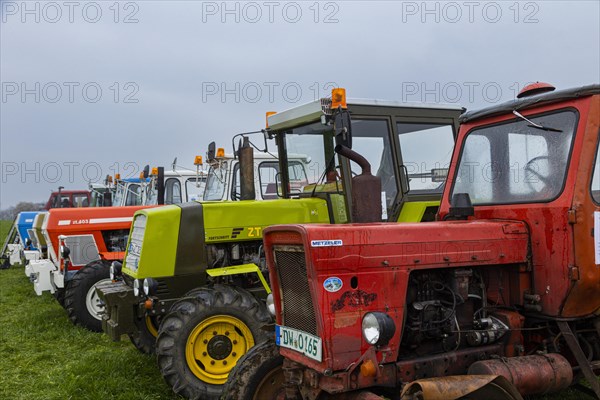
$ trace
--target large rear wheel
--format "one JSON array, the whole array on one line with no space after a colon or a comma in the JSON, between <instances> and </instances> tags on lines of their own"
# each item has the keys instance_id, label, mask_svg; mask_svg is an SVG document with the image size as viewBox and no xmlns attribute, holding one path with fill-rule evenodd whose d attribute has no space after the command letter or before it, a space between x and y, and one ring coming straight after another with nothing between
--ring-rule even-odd
<instances>
[{"instance_id":1,"label":"large rear wheel","mask_svg":"<svg viewBox=\"0 0 600 400\"><path fill-rule=\"evenodd\" d=\"M177 302L161 323L156 344L158 364L163 377L175 392L189 399L219 399L230 372L242 356L255 345L267 339L267 332L262 330L262 326L270 321L270 317L264 305L260 303L248 292L240 288L221 285L216 285L212 288L204 288L190 292L188 296Z\"/></svg>"},{"instance_id":2,"label":"large rear wheel","mask_svg":"<svg viewBox=\"0 0 600 400\"><path fill-rule=\"evenodd\" d=\"M94 332L102 332L101 318L105 307L96 293L96 285L110 281L109 272L109 265L107 261L98 260L90 263L78 271L70 282L65 287L64 306L72 322Z\"/></svg>"},{"instance_id":3,"label":"large rear wheel","mask_svg":"<svg viewBox=\"0 0 600 400\"><path fill-rule=\"evenodd\" d=\"M224 388L223 400L276 400L283 399L285 395L284 389L283 358L273 340L270 339L250 349L238 362L236 366L232 371Z\"/></svg>"}]
</instances>

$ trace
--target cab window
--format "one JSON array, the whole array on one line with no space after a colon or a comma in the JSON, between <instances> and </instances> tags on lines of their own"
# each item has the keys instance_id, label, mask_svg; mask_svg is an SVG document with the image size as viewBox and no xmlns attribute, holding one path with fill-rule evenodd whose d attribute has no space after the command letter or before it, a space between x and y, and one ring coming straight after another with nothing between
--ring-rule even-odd
<instances>
[{"instance_id":1,"label":"cab window","mask_svg":"<svg viewBox=\"0 0 600 400\"><path fill-rule=\"evenodd\" d=\"M181 184L179 180L175 178L168 178L165 183L165 204L178 204L182 203Z\"/></svg>"},{"instance_id":2,"label":"cab window","mask_svg":"<svg viewBox=\"0 0 600 400\"><path fill-rule=\"evenodd\" d=\"M83 207L87 207L89 206L89 202L88 197L86 194L74 194L73 197L73 206L78 208Z\"/></svg>"},{"instance_id":3,"label":"cab window","mask_svg":"<svg viewBox=\"0 0 600 400\"><path fill-rule=\"evenodd\" d=\"M407 173L409 182L409 193L440 193L443 189L446 172L449 166L454 146L454 134L452 125L423 124L397 123L397 129L401 151L402 161Z\"/></svg>"},{"instance_id":4,"label":"cab window","mask_svg":"<svg viewBox=\"0 0 600 400\"><path fill-rule=\"evenodd\" d=\"M567 110L539 116L528 117L537 127L527 121L519 119L475 129L466 136L461 155L452 193L468 193L473 204L503 204L537 202L548 202L558 197L562 191L566 177L568 162L577 121L577 112Z\"/></svg>"},{"instance_id":5,"label":"cab window","mask_svg":"<svg viewBox=\"0 0 600 400\"><path fill-rule=\"evenodd\" d=\"M128 206L133 206L140 205L141 203L141 186L138 184L130 184L127 188L127 193L125 205Z\"/></svg>"}]
</instances>

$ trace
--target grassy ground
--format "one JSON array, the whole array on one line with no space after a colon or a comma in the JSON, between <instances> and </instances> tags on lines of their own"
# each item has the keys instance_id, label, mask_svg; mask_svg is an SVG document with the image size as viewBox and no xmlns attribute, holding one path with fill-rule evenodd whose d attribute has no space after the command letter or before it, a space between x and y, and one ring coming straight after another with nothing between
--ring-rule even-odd
<instances>
[{"instance_id":1,"label":"grassy ground","mask_svg":"<svg viewBox=\"0 0 600 400\"><path fill-rule=\"evenodd\" d=\"M0 399L124 399L177 399L163 381L158 371L154 358L140 353L127 341L116 343L110 341L105 335L92 333L71 324L61 306L47 293L40 297L36 295L21 266L0 271ZM0 238L2 243L11 223L0 222Z\"/></svg>"},{"instance_id":2,"label":"grassy ground","mask_svg":"<svg viewBox=\"0 0 600 400\"><path fill-rule=\"evenodd\" d=\"M105 335L92 333L71 324L61 306L47 293L40 297L35 295L31 284L25 276L22 267L13 267L7 270L0 270L0 399L46 399L50 400L91 399L118 399L171 400L178 399L164 383L158 371L154 358L140 353L127 341L116 343L110 341ZM573 391L566 391L552 396L539 397L535 400L573 400L586 398L583 394ZM9 221L0 221L0 244L11 225Z\"/></svg>"}]
</instances>

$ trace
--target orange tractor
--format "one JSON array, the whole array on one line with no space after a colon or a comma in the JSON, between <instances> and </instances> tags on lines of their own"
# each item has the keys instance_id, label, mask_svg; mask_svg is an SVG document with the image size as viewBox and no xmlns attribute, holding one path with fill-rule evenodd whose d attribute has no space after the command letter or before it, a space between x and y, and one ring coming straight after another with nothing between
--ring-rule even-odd
<instances>
[{"instance_id":1,"label":"orange tractor","mask_svg":"<svg viewBox=\"0 0 600 400\"><path fill-rule=\"evenodd\" d=\"M284 225L265 229L264 241L272 288L271 309L276 318L275 338L251 349L236 365L224 392L229 399L422 399L520 399L524 396L563 390L585 377L589 386L577 386L600 399L600 383L595 374L600 368L600 119L600 84L555 92L547 83L527 86L515 101L464 114L436 222L421 224ZM372 202L361 206L380 208Z\"/></svg>"},{"instance_id":2,"label":"orange tractor","mask_svg":"<svg viewBox=\"0 0 600 400\"><path fill-rule=\"evenodd\" d=\"M49 290L65 308L70 318L73 322L93 331L101 331L101 316L105 306L96 295L96 286L104 282L110 282L110 268L113 261L123 261L130 229L134 213L141 209L166 203L171 204L185 202L189 196L195 196L197 192L203 192L205 179L204 172L187 170L164 171L162 167L150 169L146 166L138 182L122 186L126 192L117 197L136 205L130 206L54 209L37 217L42 219L38 236L44 243L40 250L45 250L46 258L31 260L24 271L33 283L35 292L39 295Z\"/></svg>"}]
</instances>

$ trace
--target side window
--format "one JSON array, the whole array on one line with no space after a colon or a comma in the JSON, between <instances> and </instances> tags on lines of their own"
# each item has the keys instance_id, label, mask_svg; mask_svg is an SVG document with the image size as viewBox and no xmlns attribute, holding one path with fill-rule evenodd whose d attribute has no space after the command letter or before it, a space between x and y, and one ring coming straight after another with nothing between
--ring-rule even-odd
<instances>
[{"instance_id":1,"label":"side window","mask_svg":"<svg viewBox=\"0 0 600 400\"><path fill-rule=\"evenodd\" d=\"M174 178L171 178L166 180L165 187L165 204L178 204L182 203L181 185L178 179Z\"/></svg>"},{"instance_id":2,"label":"side window","mask_svg":"<svg viewBox=\"0 0 600 400\"><path fill-rule=\"evenodd\" d=\"M260 190L262 199L277 199L277 186L276 179L278 171L278 163L274 162L264 162L259 165L258 173L259 171ZM290 177L290 181L294 178Z\"/></svg>"},{"instance_id":3,"label":"side window","mask_svg":"<svg viewBox=\"0 0 600 400\"><path fill-rule=\"evenodd\" d=\"M88 196L84 194L75 194L77 195L73 195L73 206L78 208L83 207L88 207L89 205Z\"/></svg>"},{"instance_id":4,"label":"side window","mask_svg":"<svg viewBox=\"0 0 600 400\"><path fill-rule=\"evenodd\" d=\"M239 200L241 195L240 174L239 162L236 162L234 166L232 179L231 192L231 200Z\"/></svg>"},{"instance_id":5,"label":"side window","mask_svg":"<svg viewBox=\"0 0 600 400\"><path fill-rule=\"evenodd\" d=\"M461 163L457 174L454 193L469 193L472 201L480 203L486 203L492 201L493 197L493 188L491 179L481 179L480 174L481 166L490 166L492 158L490 141L486 136L480 135L469 135L464 145Z\"/></svg>"},{"instance_id":6,"label":"side window","mask_svg":"<svg viewBox=\"0 0 600 400\"><path fill-rule=\"evenodd\" d=\"M423 191L442 192L444 180L437 179L434 170L447 169L450 163L454 145L453 126L446 125L398 123L397 127L402 156L402 160L408 175L410 192Z\"/></svg>"},{"instance_id":7,"label":"side window","mask_svg":"<svg viewBox=\"0 0 600 400\"><path fill-rule=\"evenodd\" d=\"M597 154L594 162L595 162L592 179L591 190L591 194L594 201L595 202L600 204L600 142L597 150Z\"/></svg>"},{"instance_id":8,"label":"side window","mask_svg":"<svg viewBox=\"0 0 600 400\"><path fill-rule=\"evenodd\" d=\"M125 205L128 206L133 206L140 205L141 203L141 186L138 184L131 184L127 189L127 195Z\"/></svg>"}]
</instances>

